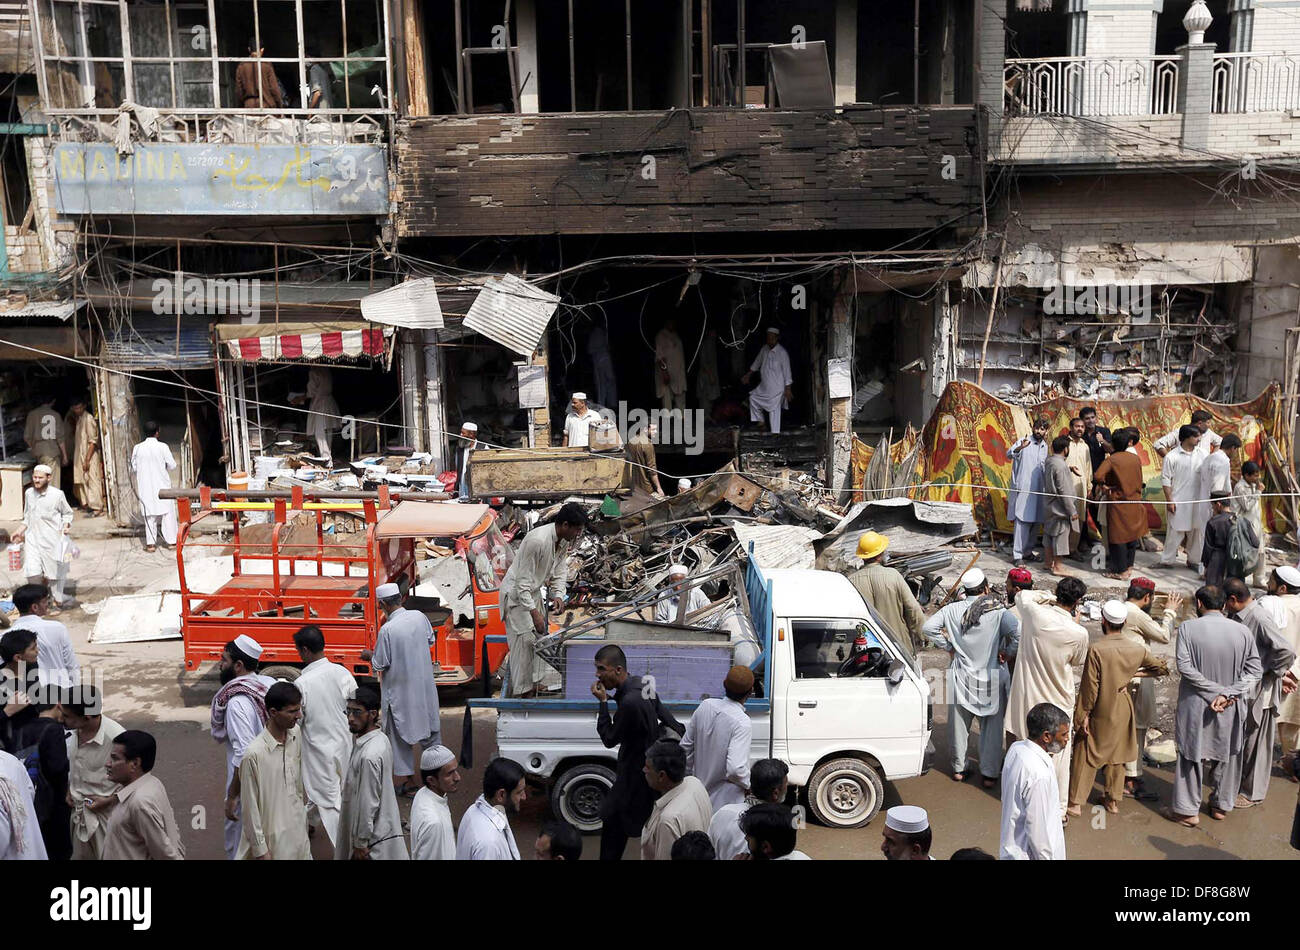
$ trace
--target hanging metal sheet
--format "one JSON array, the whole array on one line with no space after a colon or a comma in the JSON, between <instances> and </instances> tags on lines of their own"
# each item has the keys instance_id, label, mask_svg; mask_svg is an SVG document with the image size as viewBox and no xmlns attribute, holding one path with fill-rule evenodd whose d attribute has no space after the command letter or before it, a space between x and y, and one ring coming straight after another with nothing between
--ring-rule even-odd
<instances>
[{"instance_id":1,"label":"hanging metal sheet","mask_svg":"<svg viewBox=\"0 0 1300 950\"><path fill-rule=\"evenodd\" d=\"M507 275L489 279L473 303L464 321L465 326L526 357L531 356L537 349L551 318L561 299L514 275Z\"/></svg>"},{"instance_id":2,"label":"hanging metal sheet","mask_svg":"<svg viewBox=\"0 0 1300 950\"><path fill-rule=\"evenodd\" d=\"M360 302L362 314L369 322L415 329L440 329L445 327L435 279L431 278L416 278L382 291L363 297Z\"/></svg>"},{"instance_id":3,"label":"hanging metal sheet","mask_svg":"<svg viewBox=\"0 0 1300 950\"><path fill-rule=\"evenodd\" d=\"M137 369L180 369L211 366L216 358L208 324L182 323L178 330L174 317L153 321L140 315L134 315L132 320L119 326L114 332L105 336L102 354L104 363L117 367Z\"/></svg>"}]
</instances>

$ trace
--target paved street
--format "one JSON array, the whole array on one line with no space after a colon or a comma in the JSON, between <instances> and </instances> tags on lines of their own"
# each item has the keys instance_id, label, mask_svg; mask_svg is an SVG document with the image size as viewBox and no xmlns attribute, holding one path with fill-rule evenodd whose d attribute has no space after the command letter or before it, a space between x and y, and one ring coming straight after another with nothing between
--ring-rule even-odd
<instances>
[{"instance_id":1,"label":"paved street","mask_svg":"<svg viewBox=\"0 0 1300 950\"><path fill-rule=\"evenodd\" d=\"M78 609L64 614L82 663L101 671L109 695L108 712L125 725L152 730L161 744L157 772L169 788L190 858L221 858L222 752L208 735L209 704L217 683L215 666L189 675L183 671L181 641L99 645L86 643L95 618ZM1068 853L1076 858L1285 858L1293 856L1288 841L1297 787L1278 776L1263 807L1234 813L1221 824L1203 816L1198 830L1181 829L1159 817L1158 807L1169 800L1171 768L1148 769L1148 784L1162 795L1161 803L1124 802L1119 816L1099 814L1074 820L1066 831ZM995 791L984 791L974 779L960 786L952 782L947 764L946 707L936 709L936 768L925 776L886 785L887 806L905 801L928 808L935 831L935 856L946 859L958 847L977 846L996 851L1000 805ZM77 519L83 555L77 562L78 596L91 607L106 595L138 589L175 570L171 553L144 554L137 539L94 537L104 526ZM879 859L880 818L866 829L841 832L811 825L800 834L800 847L818 859ZM480 790L482 767L494 745L494 712L479 710L474 719L476 762L452 803L457 818ZM530 799L514 830L526 858L530 858L536 830L549 814L549 804L539 795ZM443 731L450 747L459 750L464 711L464 694L444 692ZM1138 565L1165 586L1175 584L1188 593L1196 582L1188 571L1145 570L1154 555L1140 554ZM1161 731L1172 736L1172 701L1176 688L1173 676L1160 690ZM978 562L995 581L1005 574L1004 560L987 553ZM923 655L925 668L943 667L947 657L931 650ZM1094 592L1107 582L1095 574L1081 573ZM968 556L962 556L947 574L950 581L965 566ZM596 857L597 838L586 838L586 856ZM635 841L629 847L629 858L637 855Z\"/></svg>"}]
</instances>

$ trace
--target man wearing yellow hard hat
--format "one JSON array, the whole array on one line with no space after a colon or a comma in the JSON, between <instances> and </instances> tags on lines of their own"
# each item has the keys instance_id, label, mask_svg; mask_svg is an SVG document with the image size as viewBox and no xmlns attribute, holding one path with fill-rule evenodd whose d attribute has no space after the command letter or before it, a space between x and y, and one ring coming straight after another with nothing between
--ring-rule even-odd
<instances>
[{"instance_id":1,"label":"man wearing yellow hard hat","mask_svg":"<svg viewBox=\"0 0 1300 950\"><path fill-rule=\"evenodd\" d=\"M857 556L863 560L863 566L848 578L864 599L898 637L907 634L915 651L921 644L920 633L924 618L922 609L900 572L883 564L882 559L889 543L888 538L874 531L866 531L859 539Z\"/></svg>"}]
</instances>

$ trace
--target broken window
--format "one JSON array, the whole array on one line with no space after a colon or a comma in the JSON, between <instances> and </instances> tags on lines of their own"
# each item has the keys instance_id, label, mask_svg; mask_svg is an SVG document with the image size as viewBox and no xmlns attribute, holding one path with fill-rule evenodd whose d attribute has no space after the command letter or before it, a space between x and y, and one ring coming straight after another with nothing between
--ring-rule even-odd
<instances>
[{"instance_id":1,"label":"broken window","mask_svg":"<svg viewBox=\"0 0 1300 950\"><path fill-rule=\"evenodd\" d=\"M273 109L280 114L300 110L386 111L388 104L387 14L384 0L77 0L34 0L39 28L36 32L46 104L53 110L116 110L124 100L159 109Z\"/></svg>"}]
</instances>

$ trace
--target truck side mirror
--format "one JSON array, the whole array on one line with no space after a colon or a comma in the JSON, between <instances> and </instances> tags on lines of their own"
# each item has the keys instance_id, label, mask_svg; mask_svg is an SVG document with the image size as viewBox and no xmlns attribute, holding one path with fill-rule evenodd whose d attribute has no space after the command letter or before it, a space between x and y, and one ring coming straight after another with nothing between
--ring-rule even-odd
<instances>
[{"instance_id":1,"label":"truck side mirror","mask_svg":"<svg viewBox=\"0 0 1300 950\"><path fill-rule=\"evenodd\" d=\"M886 673L888 681L893 685L897 685L903 681L904 677L904 664L900 661L895 659L890 661Z\"/></svg>"}]
</instances>

